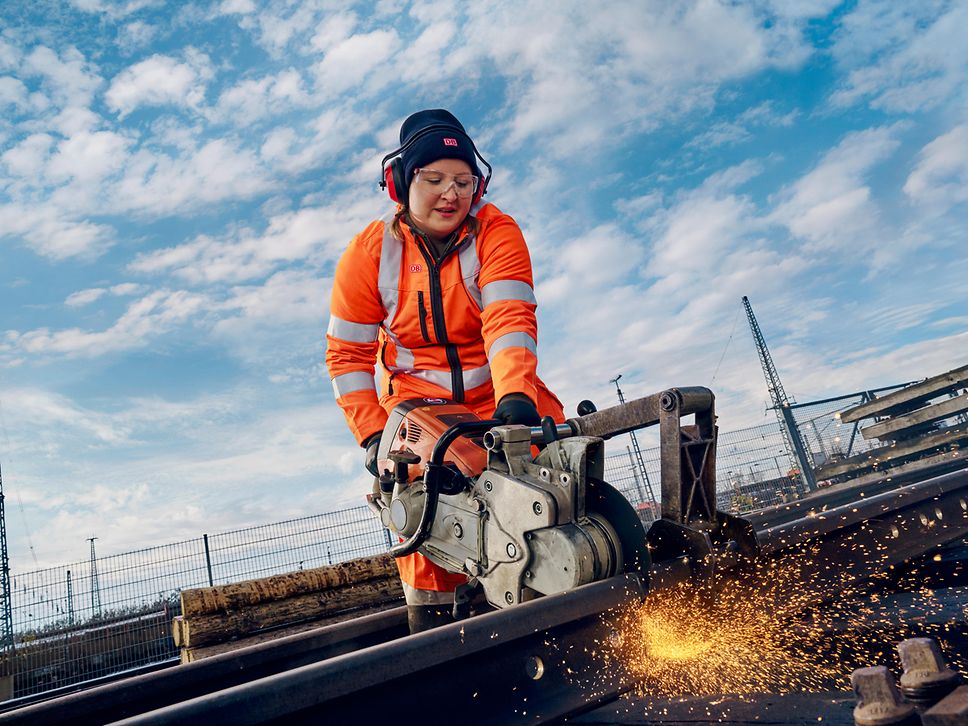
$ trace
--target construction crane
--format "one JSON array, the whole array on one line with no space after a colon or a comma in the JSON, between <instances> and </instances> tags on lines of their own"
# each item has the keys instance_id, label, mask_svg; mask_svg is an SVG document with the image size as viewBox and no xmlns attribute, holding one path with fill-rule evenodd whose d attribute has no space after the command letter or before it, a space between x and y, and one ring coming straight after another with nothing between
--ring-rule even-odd
<instances>
[{"instance_id":1,"label":"construction crane","mask_svg":"<svg viewBox=\"0 0 968 726\"><path fill-rule=\"evenodd\" d=\"M0 621L0 650L5 653L13 651L14 646L13 623L12 612L10 572L7 540L2 472L0 470L0 598L2 598L2 621Z\"/></svg>"},{"instance_id":2,"label":"construction crane","mask_svg":"<svg viewBox=\"0 0 968 726\"><path fill-rule=\"evenodd\" d=\"M791 461L795 462L801 482L807 492L816 488L811 461L791 409L791 404L795 403L794 399L786 394L747 296L743 296L742 299L772 402L772 407L776 413L787 451Z\"/></svg>"}]
</instances>

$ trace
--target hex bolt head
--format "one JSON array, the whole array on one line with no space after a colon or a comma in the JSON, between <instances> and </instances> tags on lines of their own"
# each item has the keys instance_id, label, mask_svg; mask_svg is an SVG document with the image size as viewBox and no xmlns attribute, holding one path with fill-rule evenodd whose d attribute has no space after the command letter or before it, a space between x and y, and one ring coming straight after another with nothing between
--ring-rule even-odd
<instances>
[{"instance_id":1,"label":"hex bolt head","mask_svg":"<svg viewBox=\"0 0 968 726\"><path fill-rule=\"evenodd\" d=\"M513 604L514 600L514 598L513 594L509 591L508 590L505 594L505 599L508 604Z\"/></svg>"},{"instance_id":2,"label":"hex bolt head","mask_svg":"<svg viewBox=\"0 0 968 726\"><path fill-rule=\"evenodd\" d=\"M454 534L457 539L461 539L463 536L463 529L460 523L454 523L453 528Z\"/></svg>"},{"instance_id":3,"label":"hex bolt head","mask_svg":"<svg viewBox=\"0 0 968 726\"><path fill-rule=\"evenodd\" d=\"M902 641L897 648L903 669L900 681L900 690L910 702L920 705L928 705L936 702L958 685L959 675L948 668L936 641L931 638L912 638Z\"/></svg>"},{"instance_id":4,"label":"hex bolt head","mask_svg":"<svg viewBox=\"0 0 968 726\"><path fill-rule=\"evenodd\" d=\"M537 501L536 500L533 504L533 510L536 515L538 515L542 514L543 509L541 503Z\"/></svg>"},{"instance_id":5,"label":"hex bolt head","mask_svg":"<svg viewBox=\"0 0 968 726\"><path fill-rule=\"evenodd\" d=\"M903 724L913 717L915 711L913 705L903 703L892 674L884 665L857 669L851 674L851 683L858 701L853 713L856 726L888 726L894 724Z\"/></svg>"},{"instance_id":6,"label":"hex bolt head","mask_svg":"<svg viewBox=\"0 0 968 726\"><path fill-rule=\"evenodd\" d=\"M490 480L486 480L484 483L484 487L485 491L490 492L491 492L493 488L493 484Z\"/></svg>"}]
</instances>

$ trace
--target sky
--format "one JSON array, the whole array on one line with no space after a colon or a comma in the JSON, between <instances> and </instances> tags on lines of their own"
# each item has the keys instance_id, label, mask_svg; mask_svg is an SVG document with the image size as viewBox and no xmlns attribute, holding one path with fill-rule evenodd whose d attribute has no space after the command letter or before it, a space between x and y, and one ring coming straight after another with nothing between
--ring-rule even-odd
<instances>
[{"instance_id":1,"label":"sky","mask_svg":"<svg viewBox=\"0 0 968 726\"><path fill-rule=\"evenodd\" d=\"M495 169L487 198L518 221L531 248L539 309L539 372L572 413L581 399L614 404L616 374L628 398L688 384L713 388L722 431L770 422L769 397L740 301L748 295L787 391L802 402L932 376L968 362L968 3L810 0L589 2L568 0L327 2L317 1L4 0L0 7L0 447L11 567L14 573L84 558L92 535L102 555L360 504L369 486L361 455L335 402L323 361L333 267L351 236L392 207L378 187L381 157L395 147L401 120L419 108L450 108Z\"/></svg>"}]
</instances>

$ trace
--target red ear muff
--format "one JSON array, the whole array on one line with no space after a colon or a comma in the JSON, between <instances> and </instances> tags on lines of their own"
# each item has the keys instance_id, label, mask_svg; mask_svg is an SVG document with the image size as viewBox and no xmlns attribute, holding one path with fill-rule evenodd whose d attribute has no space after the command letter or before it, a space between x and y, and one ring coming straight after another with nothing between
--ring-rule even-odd
<instances>
[{"instance_id":1,"label":"red ear muff","mask_svg":"<svg viewBox=\"0 0 968 726\"><path fill-rule=\"evenodd\" d=\"M478 177L478 188L472 200L472 207L480 203L481 200L486 191L486 187L489 180L489 176L487 177Z\"/></svg>"},{"instance_id":2,"label":"red ear muff","mask_svg":"<svg viewBox=\"0 0 968 726\"><path fill-rule=\"evenodd\" d=\"M391 160L384 168L384 185L391 200L397 203L403 204L407 204L408 189L404 177L402 158L398 157Z\"/></svg>"}]
</instances>

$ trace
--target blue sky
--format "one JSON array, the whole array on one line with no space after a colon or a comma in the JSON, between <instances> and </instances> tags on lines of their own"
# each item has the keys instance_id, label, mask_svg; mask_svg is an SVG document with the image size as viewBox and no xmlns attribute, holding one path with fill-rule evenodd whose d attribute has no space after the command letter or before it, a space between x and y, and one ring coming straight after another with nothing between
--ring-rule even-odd
<instances>
[{"instance_id":1,"label":"blue sky","mask_svg":"<svg viewBox=\"0 0 968 726\"><path fill-rule=\"evenodd\" d=\"M968 360L968 47L966 2L549 2L209 2L4 0L0 15L0 444L13 570L83 558L92 533L105 554L359 503L369 485L321 364L333 264L350 237L390 204L376 187L382 155L394 147L401 120L417 108L446 107L459 116L495 169L488 197L522 225L532 251L539 304L540 372L572 411L580 399L614 401L609 379L621 372L626 395L644 395L672 385L710 385L717 394L721 428L728 430L767 421L767 393L739 300L749 295L787 389L801 401L926 377Z\"/></svg>"}]
</instances>

